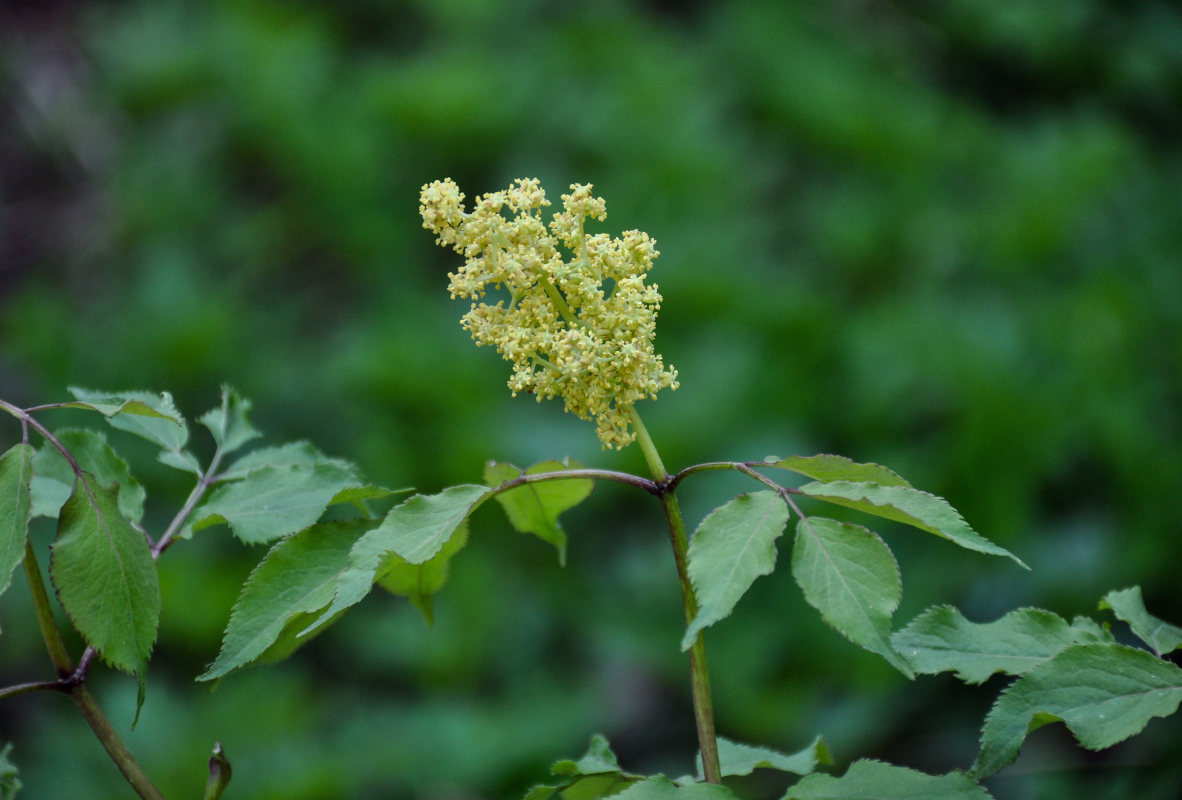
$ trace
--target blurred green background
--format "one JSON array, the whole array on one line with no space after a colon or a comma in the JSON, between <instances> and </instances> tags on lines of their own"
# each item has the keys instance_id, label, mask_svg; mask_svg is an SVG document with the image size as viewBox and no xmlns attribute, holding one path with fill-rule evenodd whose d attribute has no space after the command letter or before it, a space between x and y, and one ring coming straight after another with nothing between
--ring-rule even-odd
<instances>
[{"instance_id":1,"label":"blurred green background","mask_svg":"<svg viewBox=\"0 0 1182 800\"><path fill-rule=\"evenodd\" d=\"M1023 557L1033 573L881 523L905 574L900 626L932 602L953 602L978 621L1033 603L1067 616L1092 612L1106 590L1141 583L1151 612L1182 622L1182 266L1182 13L1166 1L1041 3L946 2L482 3L460 1L4 3L0 28L0 397L25 406L64 399L66 386L170 390L190 419L216 404L221 381L255 400L254 422L275 442L299 438L356 461L375 482L430 491L479 478L483 461L573 457L589 465L643 472L640 451L601 452L591 425L506 391L507 366L466 339L444 285L458 257L435 246L416 215L419 185L449 175L471 196L537 175L555 200L571 182L592 182L609 203L605 230L646 229L663 252L653 276L665 297L656 347L680 372L681 388L642 409L667 465L825 451L887 464L957 506L977 530ZM221 739L235 767L228 798L463 798L519 796L556 758L579 755L595 730L609 735L627 769L688 773L694 745L675 576L655 504L617 485L604 485L567 519L570 565L560 569L549 546L509 531L495 510L480 511L429 630L406 603L378 592L288 663L232 675L212 694L192 680L214 656L237 589L259 556L218 527L169 551L161 566L166 605L142 719L127 741L167 795L198 797L210 746ZM823 733L841 765L869 755L940 773L972 763L980 721L1004 681L969 690L947 675L910 682L824 627L783 570L760 580L732 617L708 633L720 732L791 751ZM1079 751L1059 725L1037 731L1015 765L986 784L999 800L1077 796L1176 799L1182 789L1182 735L1173 718L1102 755ZM65 698L39 693L0 704L0 741L11 739L28 798L129 797L129 791ZM50 678L20 574L0 607L0 684ZM135 441L110 435L134 457L160 527L190 488ZM98 669L93 688L123 731L134 709L135 680ZM707 475L684 487L689 523L748 484ZM761 775L740 786L749 797L780 797L786 781ZM4 448L21 435L11 423L0 429ZM74 413L46 420L63 426L88 421Z\"/></svg>"}]
</instances>

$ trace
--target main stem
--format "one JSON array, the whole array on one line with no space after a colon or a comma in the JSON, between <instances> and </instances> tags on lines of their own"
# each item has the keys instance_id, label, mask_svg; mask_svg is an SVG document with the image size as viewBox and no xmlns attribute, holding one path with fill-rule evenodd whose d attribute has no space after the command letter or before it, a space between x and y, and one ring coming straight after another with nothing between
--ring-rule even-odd
<instances>
[{"instance_id":1,"label":"main stem","mask_svg":"<svg viewBox=\"0 0 1182 800\"><path fill-rule=\"evenodd\" d=\"M705 780L710 783L721 784L721 776L709 678L703 633L699 632L690 650L691 688L696 724ZM687 625L697 617L699 607L695 591L688 573L688 538L678 502L673 491L661 491L659 495L667 521L681 589ZM637 438L655 481L663 488L669 477L654 444L638 414L632 408L631 415Z\"/></svg>"}]
</instances>

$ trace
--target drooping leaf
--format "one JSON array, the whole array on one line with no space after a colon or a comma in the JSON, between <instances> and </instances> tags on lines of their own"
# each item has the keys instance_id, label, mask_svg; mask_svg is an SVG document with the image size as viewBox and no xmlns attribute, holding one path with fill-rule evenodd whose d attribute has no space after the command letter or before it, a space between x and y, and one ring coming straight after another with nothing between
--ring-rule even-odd
<instances>
[{"instance_id":1,"label":"drooping leaf","mask_svg":"<svg viewBox=\"0 0 1182 800\"><path fill-rule=\"evenodd\" d=\"M1182 669L1141 649L1107 643L1071 645L1017 679L999 697L987 717L982 731L981 750L969 774L982 779L1014 761L1027 734L1049 722L1063 721L1081 746L1094 750L1107 748L1142 731L1151 718L1173 715L1182 699Z\"/></svg>"},{"instance_id":2,"label":"drooping leaf","mask_svg":"<svg viewBox=\"0 0 1182 800\"><path fill-rule=\"evenodd\" d=\"M1009 557L1024 568L1028 568L1021 560L1007 550L989 541L973 530L958 512L943 498L907 486L897 485L886 485L870 482L834 481L810 483L800 487L800 491L815 498L909 525L944 538L970 550Z\"/></svg>"},{"instance_id":3,"label":"drooping leaf","mask_svg":"<svg viewBox=\"0 0 1182 800\"><path fill-rule=\"evenodd\" d=\"M902 584L897 564L887 545L874 533L861 526L823 518L809 517L798 522L792 561L792 572L808 603L818 610L826 622L856 644L880 655L908 677L914 677L910 667L891 645L891 616L901 600Z\"/></svg>"},{"instance_id":4,"label":"drooping leaf","mask_svg":"<svg viewBox=\"0 0 1182 800\"><path fill-rule=\"evenodd\" d=\"M853 763L841 778L817 773L806 777L788 790L783 800L990 800L991 796L985 789L963 773L955 772L937 776L877 761L863 759Z\"/></svg>"},{"instance_id":5,"label":"drooping leaf","mask_svg":"<svg viewBox=\"0 0 1182 800\"><path fill-rule=\"evenodd\" d=\"M519 532L533 534L554 545L558 551L560 563L565 564L566 535L558 520L560 514L582 502L591 493L594 483L589 479L568 479L530 483L493 495L503 509L512 526ZM520 476L576 469L582 466L572 461L561 462L552 460L536 464L523 471L508 463L487 462L484 472L484 482L492 488Z\"/></svg>"},{"instance_id":6,"label":"drooping leaf","mask_svg":"<svg viewBox=\"0 0 1182 800\"><path fill-rule=\"evenodd\" d=\"M784 754L768 748L752 746L731 741L721 737L717 739L721 774L725 776L742 776L751 774L756 768L768 768L799 775L806 775L812 773L818 765L831 763L829 750L819 735L809 746L794 754ZM698 773L700 779L704 773L700 753L698 759Z\"/></svg>"},{"instance_id":7,"label":"drooping leaf","mask_svg":"<svg viewBox=\"0 0 1182 800\"><path fill-rule=\"evenodd\" d=\"M843 456L826 454L808 457L794 456L782 459L771 455L764 462L769 466L793 471L817 481L827 482L839 481L870 482L885 486L898 486L911 487L910 483L889 468L873 463L859 463Z\"/></svg>"},{"instance_id":8,"label":"drooping leaf","mask_svg":"<svg viewBox=\"0 0 1182 800\"><path fill-rule=\"evenodd\" d=\"M348 567L350 550L363 533L373 525L373 521L356 519L313 525L276 543L248 578L232 611L217 660L197 680L204 681L213 680L255 661L277 642L291 621L298 616L320 611L331 603L339 577Z\"/></svg>"},{"instance_id":9,"label":"drooping leaf","mask_svg":"<svg viewBox=\"0 0 1182 800\"><path fill-rule=\"evenodd\" d=\"M14 800L22 787L22 783L18 777L18 769L9 759L9 755L12 749L12 743L7 743L0 751L0 800Z\"/></svg>"},{"instance_id":10,"label":"drooping leaf","mask_svg":"<svg viewBox=\"0 0 1182 800\"><path fill-rule=\"evenodd\" d=\"M700 605L698 614L688 627L681 642L682 650L690 649L702 629L728 616L740 598L758 577L772 572L776 559L775 541L784 531L788 518L788 507L775 491L762 491L750 494L742 494L707 515L694 534L688 549L688 571Z\"/></svg>"},{"instance_id":11,"label":"drooping leaf","mask_svg":"<svg viewBox=\"0 0 1182 800\"><path fill-rule=\"evenodd\" d=\"M1144 642L1159 656L1173 651L1182 646L1182 628L1167 623L1150 614L1145 607L1140 586L1134 586L1126 589L1110 591L1100 602L1100 608L1112 610L1116 617L1130 626L1134 634Z\"/></svg>"},{"instance_id":12,"label":"drooping leaf","mask_svg":"<svg viewBox=\"0 0 1182 800\"><path fill-rule=\"evenodd\" d=\"M331 605L305 632L314 630L343 610L359 602L369 593L387 556L393 552L410 565L424 564L436 556L458 532L470 513L485 499L490 491L489 487L465 484L448 488L437 494L428 496L416 494L391 510L379 526L369 531L356 542L350 553L348 567L341 576Z\"/></svg>"},{"instance_id":13,"label":"drooping leaf","mask_svg":"<svg viewBox=\"0 0 1182 800\"><path fill-rule=\"evenodd\" d=\"M1051 658L1065 647L1095 640L1093 632L1070 625L1058 615L1039 609L1026 608L1013 611L991 623L971 623L956 609L950 606L937 606L928 609L892 636L892 644L917 673L926 674L955 671L958 678L969 684L982 683L995 673L1020 675Z\"/></svg>"},{"instance_id":14,"label":"drooping leaf","mask_svg":"<svg viewBox=\"0 0 1182 800\"><path fill-rule=\"evenodd\" d=\"M57 542L53 545L50 574L62 605L77 630L112 666L132 673L150 653L155 640L161 608L161 599L157 572L145 536L134 529L118 510L118 485L102 486L85 472L59 514Z\"/></svg>"},{"instance_id":15,"label":"drooping leaf","mask_svg":"<svg viewBox=\"0 0 1182 800\"><path fill-rule=\"evenodd\" d=\"M735 796L732 791L724 786L706 783L677 784L661 774L634 783L613 796L621 800L733 800Z\"/></svg>"},{"instance_id":16,"label":"drooping leaf","mask_svg":"<svg viewBox=\"0 0 1182 800\"><path fill-rule=\"evenodd\" d=\"M144 391L100 392L71 386L68 391L84 404L101 406L124 402L121 412L107 417L109 424L116 428L130 432L157 444L166 451L179 452L188 441L188 428L183 417L176 408L169 393L154 394Z\"/></svg>"},{"instance_id":17,"label":"drooping leaf","mask_svg":"<svg viewBox=\"0 0 1182 800\"><path fill-rule=\"evenodd\" d=\"M30 445L22 443L13 446L0 457L0 595L6 590L10 583L12 573L24 558L31 505L30 486L33 475L34 450Z\"/></svg>"},{"instance_id":18,"label":"drooping leaf","mask_svg":"<svg viewBox=\"0 0 1182 800\"><path fill-rule=\"evenodd\" d=\"M132 475L126 461L115 452L100 432L82 429L69 429L56 432L55 436L70 453L82 470L91 474L101 484L119 483L119 510L129 521L138 522L142 517L146 493L139 481ZM75 474L71 466L55 447L46 443L36 454L33 465L35 476L31 487L33 516L55 517L74 488Z\"/></svg>"},{"instance_id":19,"label":"drooping leaf","mask_svg":"<svg viewBox=\"0 0 1182 800\"><path fill-rule=\"evenodd\" d=\"M240 396L234 389L227 385L223 385L221 391L221 404L219 408L210 410L200 417L198 421L210 430L216 444L224 454L236 451L246 443L262 435L255 429L247 419L252 406L250 401Z\"/></svg>"},{"instance_id":20,"label":"drooping leaf","mask_svg":"<svg viewBox=\"0 0 1182 800\"><path fill-rule=\"evenodd\" d=\"M310 468L298 467L266 467L252 471L241 480L218 488L194 513L192 527L194 532L216 524L227 524L239 539L248 544L264 543L301 530L315 523L338 493L359 483L354 473L332 463L321 463Z\"/></svg>"},{"instance_id":21,"label":"drooping leaf","mask_svg":"<svg viewBox=\"0 0 1182 800\"><path fill-rule=\"evenodd\" d=\"M467 543L468 527L465 519L437 554L421 564L411 564L393 552L387 554L376 575L376 582L390 593L406 597L420 612L428 624L433 624L433 597L445 584L450 572L450 560Z\"/></svg>"}]
</instances>

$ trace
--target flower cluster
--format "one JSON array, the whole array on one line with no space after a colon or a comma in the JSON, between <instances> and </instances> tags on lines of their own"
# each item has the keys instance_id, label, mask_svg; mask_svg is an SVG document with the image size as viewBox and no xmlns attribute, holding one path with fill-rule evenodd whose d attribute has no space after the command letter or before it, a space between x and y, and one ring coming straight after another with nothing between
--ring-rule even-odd
<instances>
[{"instance_id":1,"label":"flower cluster","mask_svg":"<svg viewBox=\"0 0 1182 800\"><path fill-rule=\"evenodd\" d=\"M677 388L676 371L666 367L652 345L661 294L643 281L659 253L647 233L631 230L619 238L583 232L586 219L605 220L606 202L592 194L590 185L572 185L570 194L562 196L563 211L553 214L548 226L542 219L542 209L550 204L537 179L520 179L507 189L478 197L471 212L464 210L464 196L454 182L448 179L424 185L419 200L424 227L436 233L438 244L450 246L467 259L461 270L449 274L451 296L474 301L461 321L478 345L492 345L514 366L508 388L534 394L538 399L562 396L567 411L597 423L597 433L604 446L622 448L636 437L630 426L631 405L665 387ZM483 302L489 289L503 290L509 301Z\"/></svg>"}]
</instances>

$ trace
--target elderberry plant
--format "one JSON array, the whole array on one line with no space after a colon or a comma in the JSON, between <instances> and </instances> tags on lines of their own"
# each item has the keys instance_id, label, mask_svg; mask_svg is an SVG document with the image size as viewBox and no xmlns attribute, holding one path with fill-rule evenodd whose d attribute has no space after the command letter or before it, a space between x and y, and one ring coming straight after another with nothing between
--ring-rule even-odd
<instances>
[{"instance_id":1,"label":"elderberry plant","mask_svg":"<svg viewBox=\"0 0 1182 800\"><path fill-rule=\"evenodd\" d=\"M681 648L687 652L699 749L695 773L674 777L625 772L604 737L595 734L582 758L555 762L550 781L530 789L525 800L667 800L735 797L722 780L766 767L798 777L783 800L849 798L981 800L990 796L980 781L1015 760L1026 735L1043 724L1063 722L1084 748L1103 749L1139 733L1152 718L1173 715L1182 699L1182 669L1163 657L1182 646L1182 630L1149 614L1137 587L1107 593L1098 606L1126 624L1143 647L1119 645L1105 622L1023 607L989 623L972 622L950 605L930 607L900 630L891 620L903 593L899 568L886 541L862 525L804 513L804 502L843 507L912 527L978 553L1022 560L977 533L946 500L918 489L889 468L829 454L701 463L669 473L634 406L678 385L676 373L652 348L661 295L645 281L659 253L647 233L627 230L620 238L585 232L586 220L604 221L607 207L588 185L574 185L548 223L541 213L549 204L538 180L519 180L506 190L479 196L470 212L454 181L424 185L420 200L424 226L466 259L450 279L451 295L472 301L461 322L479 345L491 345L513 366L508 388L543 399L561 397L567 410L594 423L604 450L639 444L651 475L644 476L551 460L523 469L498 461L486 463L481 481L409 497L382 515L370 507L398 492L366 482L351 463L326 457L306 442L241 450L260 436L248 419L250 403L226 387L220 407L200 417L217 449L204 466L187 447L189 427L167 395L72 390L74 401L25 409L0 401L21 424L21 440L0 456L0 593L22 561L56 679L0 688L0 698L53 689L69 695L140 798L162 798L84 686L95 660L139 677L142 692L161 610L156 560L176 542L224 525L244 543L271 547L246 581L227 625L220 651L199 681L216 681L246 666L285 658L378 587L407 598L430 621L433 597L447 581L450 561L467 544L471 514L492 497L515 529L551 543L564 562L566 539L558 517L588 497L596 480L625 484L650 494L663 510L686 616ZM949 672L974 685L997 673L1014 677L985 717L979 755L968 769L933 775L873 760L855 760L839 778L821 770L833 761L820 735L791 755L719 737L715 731L704 631L727 617L756 579L777 567L777 545L795 518L789 570L808 604L849 641L881 656L906 677ZM153 441L164 464L194 475L193 492L158 537L142 527L145 491L103 434L87 429L49 430L37 416L52 407L99 411L111 426ZM684 485L719 470L737 471L758 485L705 515L690 537L677 502ZM67 619L88 645L77 661L67 653L27 531L34 515L58 519L49 575ZM229 761L215 744L205 798L215 800L230 780ZM7 747L0 751L0 798L12 798L20 787ZM796 486L783 482L785 473L808 480ZM39 450L30 445L30 430L45 442ZM330 506L355 510L326 515Z\"/></svg>"}]
</instances>

